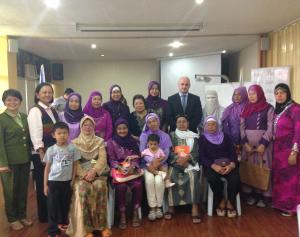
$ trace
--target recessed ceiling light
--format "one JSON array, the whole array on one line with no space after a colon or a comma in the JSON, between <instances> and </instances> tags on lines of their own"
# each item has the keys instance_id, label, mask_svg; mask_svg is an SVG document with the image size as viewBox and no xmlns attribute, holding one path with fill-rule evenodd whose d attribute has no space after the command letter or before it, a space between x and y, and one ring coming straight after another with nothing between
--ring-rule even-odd
<instances>
[{"instance_id":1,"label":"recessed ceiling light","mask_svg":"<svg viewBox=\"0 0 300 237\"><path fill-rule=\"evenodd\" d=\"M204 1L205 0L195 0L196 4L202 4Z\"/></svg>"},{"instance_id":2,"label":"recessed ceiling light","mask_svg":"<svg viewBox=\"0 0 300 237\"><path fill-rule=\"evenodd\" d=\"M170 54L169 52L169 57L173 57L174 54L171 52Z\"/></svg>"},{"instance_id":3,"label":"recessed ceiling light","mask_svg":"<svg viewBox=\"0 0 300 237\"><path fill-rule=\"evenodd\" d=\"M57 9L60 5L60 0L44 0L44 1L48 8Z\"/></svg>"},{"instance_id":4,"label":"recessed ceiling light","mask_svg":"<svg viewBox=\"0 0 300 237\"><path fill-rule=\"evenodd\" d=\"M96 49L97 45L95 44L91 44L91 48L94 49Z\"/></svg>"},{"instance_id":5,"label":"recessed ceiling light","mask_svg":"<svg viewBox=\"0 0 300 237\"><path fill-rule=\"evenodd\" d=\"M222 50L222 53L225 54L226 54L227 51L226 50Z\"/></svg>"},{"instance_id":6,"label":"recessed ceiling light","mask_svg":"<svg viewBox=\"0 0 300 237\"><path fill-rule=\"evenodd\" d=\"M102 54L99 56L103 57L106 55Z\"/></svg>"},{"instance_id":7,"label":"recessed ceiling light","mask_svg":"<svg viewBox=\"0 0 300 237\"><path fill-rule=\"evenodd\" d=\"M175 41L171 43L168 45L174 48L178 48L182 46L184 44L179 41Z\"/></svg>"}]
</instances>

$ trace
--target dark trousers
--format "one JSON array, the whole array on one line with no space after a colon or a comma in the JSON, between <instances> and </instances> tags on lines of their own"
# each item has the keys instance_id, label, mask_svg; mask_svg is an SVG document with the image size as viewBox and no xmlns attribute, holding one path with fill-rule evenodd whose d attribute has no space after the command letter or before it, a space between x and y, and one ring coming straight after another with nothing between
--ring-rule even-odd
<instances>
[{"instance_id":1,"label":"dark trousers","mask_svg":"<svg viewBox=\"0 0 300 237\"><path fill-rule=\"evenodd\" d=\"M71 194L72 194L70 181L48 181L48 195L47 199L48 209L48 232L51 236L59 233L58 224L62 224L64 225L68 224L68 216L71 198Z\"/></svg>"},{"instance_id":2,"label":"dark trousers","mask_svg":"<svg viewBox=\"0 0 300 237\"><path fill-rule=\"evenodd\" d=\"M38 213L38 217L40 222L47 222L48 215L47 210L47 198L44 194L44 172L45 164L41 162L39 154L33 154L32 157L32 161L34 166L34 170L33 173L36 187L37 205Z\"/></svg>"},{"instance_id":3,"label":"dark trousers","mask_svg":"<svg viewBox=\"0 0 300 237\"><path fill-rule=\"evenodd\" d=\"M236 196L239 191L240 187L239 169L236 168L229 173L230 174L222 175L216 172L212 169L211 168L207 168L206 170L206 174L208 182L214 194L215 204L218 205L221 201L223 197L224 183L221 179L222 177L226 179L227 181L227 188L228 200L229 200L231 204L235 206Z\"/></svg>"},{"instance_id":4,"label":"dark trousers","mask_svg":"<svg viewBox=\"0 0 300 237\"><path fill-rule=\"evenodd\" d=\"M12 222L26 218L27 195L28 191L28 187L30 168L30 163L26 163L24 164L10 165L11 172L4 173L0 173L1 180L2 184L5 203L5 209L8 222Z\"/></svg>"}]
</instances>

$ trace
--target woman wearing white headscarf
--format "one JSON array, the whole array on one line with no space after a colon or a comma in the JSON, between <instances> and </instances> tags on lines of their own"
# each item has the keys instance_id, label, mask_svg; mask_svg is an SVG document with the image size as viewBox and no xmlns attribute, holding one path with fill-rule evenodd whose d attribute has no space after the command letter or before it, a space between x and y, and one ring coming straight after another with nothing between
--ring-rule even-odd
<instances>
[{"instance_id":1,"label":"woman wearing white headscarf","mask_svg":"<svg viewBox=\"0 0 300 237\"><path fill-rule=\"evenodd\" d=\"M198 162L199 155L198 148L198 135L188 129L189 125L188 118L184 115L178 115L176 118L176 130L170 134L173 147L169 159L170 166L169 171L170 178L172 182L176 183L176 185L168 189L168 199L169 209L165 216L166 219L171 219L174 212L174 206L185 205L192 204L192 220L195 224L201 222L199 208L198 206L200 202L200 168Z\"/></svg>"}]
</instances>

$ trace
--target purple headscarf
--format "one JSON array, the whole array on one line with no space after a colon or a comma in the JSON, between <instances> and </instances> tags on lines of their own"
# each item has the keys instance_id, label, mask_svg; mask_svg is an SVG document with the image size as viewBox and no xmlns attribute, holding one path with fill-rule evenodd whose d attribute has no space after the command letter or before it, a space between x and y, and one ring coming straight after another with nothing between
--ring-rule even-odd
<instances>
[{"instance_id":1,"label":"purple headscarf","mask_svg":"<svg viewBox=\"0 0 300 237\"><path fill-rule=\"evenodd\" d=\"M150 91L154 85L157 85L160 92L160 84L156 81L150 81L148 84L148 95L146 99L147 102L150 109L151 108L156 109L162 107L164 108L166 106L167 102L167 101L162 99L160 96L160 93L158 96L154 96L150 95Z\"/></svg>"},{"instance_id":2,"label":"purple headscarf","mask_svg":"<svg viewBox=\"0 0 300 237\"><path fill-rule=\"evenodd\" d=\"M222 122L229 117L229 116L233 118L239 123L240 119L240 115L248 101L248 96L246 87L242 86L235 89L233 94L232 97L232 101L233 103L228 106L224 111L222 115L222 119L221 120ZM234 101L234 95L236 92L240 94L241 98L241 100L239 103L235 102Z\"/></svg>"},{"instance_id":3,"label":"purple headscarf","mask_svg":"<svg viewBox=\"0 0 300 237\"><path fill-rule=\"evenodd\" d=\"M64 109L64 116L67 122L71 124L79 123L81 119L84 115L81 104L82 99L80 95L80 94L74 92L70 94L69 95L66 104L65 108ZM79 101L79 108L76 110L71 110L69 106L70 99L73 97L77 97Z\"/></svg>"},{"instance_id":4,"label":"purple headscarf","mask_svg":"<svg viewBox=\"0 0 300 237\"><path fill-rule=\"evenodd\" d=\"M218 122L215 116L207 116L204 123L204 135L207 140L212 143L218 145L222 143L224 138L224 134L219 128ZM209 133L206 128L206 126L209 121L215 121L217 125L217 131L213 133Z\"/></svg>"},{"instance_id":5,"label":"purple headscarf","mask_svg":"<svg viewBox=\"0 0 300 237\"><path fill-rule=\"evenodd\" d=\"M159 116L154 113L150 113L146 116L145 121L145 129L142 134L140 138L141 139L147 139L150 134L157 134L160 138L160 139L159 147L162 149L168 148L172 146L172 143L168 134L159 129L154 131L149 129L148 125L148 121L153 118L157 119L158 123L158 126L159 128L160 122Z\"/></svg>"},{"instance_id":6,"label":"purple headscarf","mask_svg":"<svg viewBox=\"0 0 300 237\"><path fill-rule=\"evenodd\" d=\"M92 104L92 100L94 96L100 96L102 100L102 94L98 91L92 91L90 95L88 100L83 110L84 113L94 118L98 118L103 116L104 110L102 106L101 106L98 108L93 108Z\"/></svg>"},{"instance_id":7,"label":"purple headscarf","mask_svg":"<svg viewBox=\"0 0 300 237\"><path fill-rule=\"evenodd\" d=\"M139 154L139 148L137 142L131 135L128 129L128 133L127 136L123 137L120 137L117 133L117 131L115 131L114 135L112 139L115 141L122 147L133 151L134 153ZM123 124L127 126L127 128L129 128L129 124L128 124L127 120L123 119L124 118L120 118L118 119L117 119L114 125L115 129L116 130L118 125Z\"/></svg>"}]
</instances>

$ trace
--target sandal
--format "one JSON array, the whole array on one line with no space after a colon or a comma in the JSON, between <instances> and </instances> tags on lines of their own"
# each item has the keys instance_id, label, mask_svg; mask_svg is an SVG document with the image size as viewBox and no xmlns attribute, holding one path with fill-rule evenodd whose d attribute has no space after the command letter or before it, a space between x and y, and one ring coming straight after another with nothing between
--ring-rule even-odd
<instances>
[{"instance_id":1,"label":"sandal","mask_svg":"<svg viewBox=\"0 0 300 237\"><path fill-rule=\"evenodd\" d=\"M141 226L141 221L138 216L137 216L133 218L132 223L132 227L137 227Z\"/></svg>"},{"instance_id":2,"label":"sandal","mask_svg":"<svg viewBox=\"0 0 300 237\"><path fill-rule=\"evenodd\" d=\"M127 228L126 219L120 219L119 226L118 225L119 229L126 229Z\"/></svg>"},{"instance_id":3,"label":"sandal","mask_svg":"<svg viewBox=\"0 0 300 237\"><path fill-rule=\"evenodd\" d=\"M60 224L59 223L58 228L62 231L66 231L68 227L68 225Z\"/></svg>"},{"instance_id":4,"label":"sandal","mask_svg":"<svg viewBox=\"0 0 300 237\"><path fill-rule=\"evenodd\" d=\"M217 208L216 211L217 216L224 217L226 214L226 210L225 209Z\"/></svg>"},{"instance_id":5,"label":"sandal","mask_svg":"<svg viewBox=\"0 0 300 237\"><path fill-rule=\"evenodd\" d=\"M237 213L235 209L228 209L227 212L227 217L230 218L235 218L237 215Z\"/></svg>"},{"instance_id":6,"label":"sandal","mask_svg":"<svg viewBox=\"0 0 300 237\"><path fill-rule=\"evenodd\" d=\"M201 218L199 214L195 214L197 215L192 215L192 220L193 224L198 224L202 222Z\"/></svg>"},{"instance_id":7,"label":"sandal","mask_svg":"<svg viewBox=\"0 0 300 237\"><path fill-rule=\"evenodd\" d=\"M171 220L173 217L174 213L172 212L166 212L164 215L164 219L169 220Z\"/></svg>"},{"instance_id":8,"label":"sandal","mask_svg":"<svg viewBox=\"0 0 300 237\"><path fill-rule=\"evenodd\" d=\"M294 215L292 212L287 212L283 211L285 212L281 212L281 215L285 217L290 217Z\"/></svg>"},{"instance_id":9,"label":"sandal","mask_svg":"<svg viewBox=\"0 0 300 237\"><path fill-rule=\"evenodd\" d=\"M112 231L109 229L107 228L101 231L102 237L108 237L112 236Z\"/></svg>"}]
</instances>

